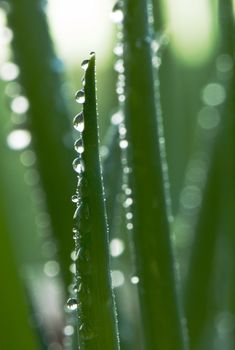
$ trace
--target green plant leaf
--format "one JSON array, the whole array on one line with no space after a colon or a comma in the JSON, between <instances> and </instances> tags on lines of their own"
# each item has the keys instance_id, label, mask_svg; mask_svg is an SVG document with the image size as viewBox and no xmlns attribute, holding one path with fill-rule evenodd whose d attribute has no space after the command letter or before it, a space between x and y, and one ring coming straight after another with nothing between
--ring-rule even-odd
<instances>
[{"instance_id":1,"label":"green plant leaf","mask_svg":"<svg viewBox=\"0 0 235 350\"><path fill-rule=\"evenodd\" d=\"M84 148L84 152L81 157L76 158L73 164L75 169L78 173L78 189L79 199L74 217L75 223L75 228L77 228L76 244L77 256L77 283L78 295L79 335L80 345L81 349L91 349L110 350L119 348L117 329L116 313L111 285L109 259L108 236L108 231L100 164L99 155L99 148L96 99L95 66L95 57L94 53L86 64L88 66L86 70L84 91L80 90L77 94L77 101L83 104L83 113L75 117L75 127L81 131L84 123L84 130L82 133L82 137Z\"/></svg>"},{"instance_id":2,"label":"green plant leaf","mask_svg":"<svg viewBox=\"0 0 235 350\"><path fill-rule=\"evenodd\" d=\"M9 229L5 220L5 212L0 202L0 228L1 236L0 234L1 244L0 264L1 286L1 296L0 300L1 318L0 324L1 330L1 349L30 349L35 350L39 349L37 336L35 331L30 324L30 316L21 282L18 275L19 272L16 268L16 264L10 240L9 239Z\"/></svg>"},{"instance_id":3,"label":"green plant leaf","mask_svg":"<svg viewBox=\"0 0 235 350\"><path fill-rule=\"evenodd\" d=\"M168 350L173 349L181 349L185 348L183 330L181 324L176 288L175 265L172 250L164 189L164 180L162 170L162 161L159 144L159 131L160 125L157 120L157 114L159 117L159 104L156 109L155 99L154 78L152 65L151 36L148 20L148 1L128 0L124 3L124 42L125 46L124 59L126 82L125 94L126 98L124 107L126 116L127 136L129 144L129 163L131 167L131 183L133 191L133 203L134 223L133 236L136 254L136 267L139 280L139 294L142 313L142 324L145 335L146 347L153 350L160 349Z\"/></svg>"},{"instance_id":4,"label":"green plant leaf","mask_svg":"<svg viewBox=\"0 0 235 350\"><path fill-rule=\"evenodd\" d=\"M40 0L33 1L27 0L18 1L16 0L9 0L10 9L9 16L9 23L14 35L13 44L13 48L16 61L19 65L21 82L26 95L30 102L29 115L29 128L32 134L33 145L37 155L38 165L42 181L46 194L48 209L50 214L54 232L58 239L59 245L59 255L61 262L62 272L67 284L70 282L69 265L69 257L71 250L71 243L68 238L68 234L71 230L72 204L68 202L75 184L72 175L67 171L70 167L72 159L72 152L71 148L66 147L64 143L65 138L70 132L69 115L66 104L61 92L61 81L60 76L61 64L54 54L52 45L48 30L45 13L43 9L44 2Z\"/></svg>"}]
</instances>

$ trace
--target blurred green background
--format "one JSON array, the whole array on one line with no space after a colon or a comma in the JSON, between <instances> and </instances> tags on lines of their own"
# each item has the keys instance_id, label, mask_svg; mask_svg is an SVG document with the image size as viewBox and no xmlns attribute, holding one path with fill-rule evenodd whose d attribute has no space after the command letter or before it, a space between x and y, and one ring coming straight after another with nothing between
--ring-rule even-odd
<instances>
[{"instance_id":1,"label":"blurred green background","mask_svg":"<svg viewBox=\"0 0 235 350\"><path fill-rule=\"evenodd\" d=\"M72 230L73 207L71 200L77 182L71 164L74 157L72 119L78 111L74 99L75 91L82 87L81 61L89 56L90 51L96 51L100 138L103 159L114 133L109 119L118 111L118 100L116 92L115 49L118 31L110 16L115 2L110 0L50 0L46 1L28 0L0 1L0 239L1 299L0 348L4 350L23 349L44 349L55 350L76 348L73 337L72 316L64 310L74 267L70 255L73 247ZM197 349L235 349L235 254L234 141L234 1L226 0L170 0L154 1L155 32L152 44L155 57L154 66L159 72L173 217L172 228L182 282L182 298ZM115 207L115 216L111 226L111 249L114 283L120 315L121 343L123 349L142 349L136 290L126 282L133 270L126 241L122 212ZM112 165L108 170L107 178L113 178L110 188L118 183L117 169ZM117 187L115 197L118 204L121 200L121 189Z\"/></svg>"}]
</instances>

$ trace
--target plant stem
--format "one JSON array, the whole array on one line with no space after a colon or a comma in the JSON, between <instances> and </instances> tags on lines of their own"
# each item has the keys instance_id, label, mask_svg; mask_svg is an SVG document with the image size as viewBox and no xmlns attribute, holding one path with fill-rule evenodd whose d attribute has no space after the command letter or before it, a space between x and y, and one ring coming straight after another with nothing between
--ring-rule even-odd
<instances>
[{"instance_id":1,"label":"plant stem","mask_svg":"<svg viewBox=\"0 0 235 350\"><path fill-rule=\"evenodd\" d=\"M83 134L84 149L83 158L85 169L83 176L79 180L79 189L81 200L78 207L79 212L75 219L75 223L78 228L78 235L76 243L78 251L77 270L77 280L79 311L79 337L81 349L111 350L119 348L115 305L111 285L109 259L108 234L108 230L101 171L99 156L99 148L96 99L95 66L95 57L93 54L85 74L85 102L83 106L84 121L85 123Z\"/></svg>"},{"instance_id":2,"label":"plant stem","mask_svg":"<svg viewBox=\"0 0 235 350\"><path fill-rule=\"evenodd\" d=\"M124 42L125 46L124 59L126 82L126 94L125 107L127 134L129 145L129 160L131 168L130 179L133 191L134 230L133 235L136 254L137 271L139 279L139 294L142 311L143 325L146 341L146 348L150 350L175 350L184 349L184 339L181 322L176 289L175 264L172 249L164 189L164 182L162 168L162 163L159 144L159 130L160 126L157 121L157 112L159 108L155 103L154 77L152 63L151 40L148 19L148 1L138 0L126 0L124 8Z\"/></svg>"}]
</instances>

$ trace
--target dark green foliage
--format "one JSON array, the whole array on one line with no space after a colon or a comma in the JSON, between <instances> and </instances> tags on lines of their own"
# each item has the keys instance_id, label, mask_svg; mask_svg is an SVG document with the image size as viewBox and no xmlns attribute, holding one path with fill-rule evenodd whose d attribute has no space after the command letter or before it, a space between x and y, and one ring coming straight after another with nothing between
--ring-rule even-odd
<instances>
[{"instance_id":1,"label":"dark green foliage","mask_svg":"<svg viewBox=\"0 0 235 350\"><path fill-rule=\"evenodd\" d=\"M72 86L63 83L63 65L55 54L46 16L44 0L0 0L0 30L2 30L2 9L6 9L8 24L13 33L12 47L13 60L19 67L20 94L25 95L30 103L26 118L11 107L16 94L9 94L15 80L4 76L4 57L0 61L0 82L1 120L0 215L1 325L0 348L4 350L24 349L109 350L233 350L235 341L235 235L235 199L234 188L235 166L235 148L234 9L232 0L207 3L209 15L206 26L211 20L218 39L207 61L188 64L175 50L174 23L167 23L165 2L156 0L119 0L115 5L119 51L115 68L118 73L116 89L119 106L113 104L115 96L113 73L103 65L98 66L98 96L102 102L100 110L108 114L98 116L97 105L95 54L91 54L85 68L84 89L85 99L82 103L81 126L72 132L72 110L77 109L64 98ZM13 146L8 141L11 130L28 129L32 137L29 148ZM190 25L187 15L192 16L186 7L174 9L172 1L172 8L180 17L185 11L185 21ZM74 31L74 45L80 46L80 38L88 33ZM74 135L79 140L80 150L72 148ZM24 161L27 151L36 159L30 163ZM120 121L107 117L113 111L119 115ZM81 76L76 67L70 68L74 77ZM191 42L198 33L189 31ZM66 292L70 295L65 309ZM200 23L196 31L203 32ZM29 181L28 174L36 176ZM200 2L194 2L195 10ZM12 58L6 55L6 62Z\"/></svg>"}]
</instances>

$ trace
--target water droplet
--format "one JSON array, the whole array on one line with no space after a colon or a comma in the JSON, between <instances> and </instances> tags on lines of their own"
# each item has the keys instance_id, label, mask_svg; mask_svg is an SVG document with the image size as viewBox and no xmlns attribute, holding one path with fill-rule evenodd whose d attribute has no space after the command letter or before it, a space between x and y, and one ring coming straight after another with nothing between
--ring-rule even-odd
<instances>
[{"instance_id":1,"label":"water droplet","mask_svg":"<svg viewBox=\"0 0 235 350\"><path fill-rule=\"evenodd\" d=\"M225 73L226 73L232 70L233 68L233 60L232 56L231 56L227 54L223 54L219 56L218 56L216 60L216 67L220 72Z\"/></svg>"},{"instance_id":2,"label":"water droplet","mask_svg":"<svg viewBox=\"0 0 235 350\"><path fill-rule=\"evenodd\" d=\"M119 73L121 74L124 73L124 63L122 59L118 59L115 64L114 66L114 70Z\"/></svg>"},{"instance_id":3,"label":"water droplet","mask_svg":"<svg viewBox=\"0 0 235 350\"><path fill-rule=\"evenodd\" d=\"M212 107L205 107L201 109L201 110L198 114L198 122L201 127L206 130L210 130L215 128L219 125L220 121L220 115L217 109Z\"/></svg>"},{"instance_id":4,"label":"water droplet","mask_svg":"<svg viewBox=\"0 0 235 350\"><path fill-rule=\"evenodd\" d=\"M111 275L112 285L115 289L115 287L119 287L123 285L125 280L124 275L121 271L117 270L113 270L112 272L111 270Z\"/></svg>"},{"instance_id":5,"label":"water droplet","mask_svg":"<svg viewBox=\"0 0 235 350\"><path fill-rule=\"evenodd\" d=\"M115 46L114 50L113 50L115 55L118 56L122 56L123 54L123 44L121 43L119 43Z\"/></svg>"},{"instance_id":6,"label":"water droplet","mask_svg":"<svg viewBox=\"0 0 235 350\"><path fill-rule=\"evenodd\" d=\"M81 138L77 140L76 141L74 145L74 147L77 153L82 154L84 151L84 147L82 138Z\"/></svg>"},{"instance_id":7,"label":"water droplet","mask_svg":"<svg viewBox=\"0 0 235 350\"><path fill-rule=\"evenodd\" d=\"M69 268L69 269L72 274L76 274L76 264L74 263L72 263Z\"/></svg>"},{"instance_id":8,"label":"water droplet","mask_svg":"<svg viewBox=\"0 0 235 350\"><path fill-rule=\"evenodd\" d=\"M22 152L20 156L20 160L23 165L27 167L30 167L35 164L36 159L36 155L33 151L29 150L26 150Z\"/></svg>"},{"instance_id":9,"label":"water droplet","mask_svg":"<svg viewBox=\"0 0 235 350\"><path fill-rule=\"evenodd\" d=\"M73 287L73 292L76 293L78 292L78 289L77 284L74 284Z\"/></svg>"},{"instance_id":10,"label":"water droplet","mask_svg":"<svg viewBox=\"0 0 235 350\"><path fill-rule=\"evenodd\" d=\"M217 106L224 102L226 98L226 92L224 86L220 84L216 83L209 83L204 89L202 94L202 98L205 104L209 106Z\"/></svg>"},{"instance_id":11,"label":"water droplet","mask_svg":"<svg viewBox=\"0 0 235 350\"><path fill-rule=\"evenodd\" d=\"M84 164L81 158L75 158L73 162L73 167L76 173L77 172L78 174L82 174L84 172L85 168Z\"/></svg>"},{"instance_id":12,"label":"water droplet","mask_svg":"<svg viewBox=\"0 0 235 350\"><path fill-rule=\"evenodd\" d=\"M9 147L10 148L16 150L20 150L24 149L30 144L31 140L31 135L29 131L21 129L17 129L19 130L15 130L11 131L7 137L7 143Z\"/></svg>"},{"instance_id":13,"label":"water droplet","mask_svg":"<svg viewBox=\"0 0 235 350\"><path fill-rule=\"evenodd\" d=\"M114 6L112 10L112 12L110 16L112 21L115 23L121 23L123 21L124 17L124 15L122 9L122 5L121 1L117 1L117 2Z\"/></svg>"},{"instance_id":14,"label":"water droplet","mask_svg":"<svg viewBox=\"0 0 235 350\"><path fill-rule=\"evenodd\" d=\"M153 66L156 68L159 68L161 64L161 58L157 56L154 56L152 59Z\"/></svg>"},{"instance_id":15,"label":"water droplet","mask_svg":"<svg viewBox=\"0 0 235 350\"><path fill-rule=\"evenodd\" d=\"M24 96L18 96L14 98L11 103L11 107L12 111L18 114L23 114L27 111L29 107L29 103L28 99Z\"/></svg>"},{"instance_id":16,"label":"water droplet","mask_svg":"<svg viewBox=\"0 0 235 350\"><path fill-rule=\"evenodd\" d=\"M131 277L131 283L134 284L138 284L139 282L139 277L135 276Z\"/></svg>"},{"instance_id":17,"label":"water droplet","mask_svg":"<svg viewBox=\"0 0 235 350\"><path fill-rule=\"evenodd\" d=\"M125 136L127 132L126 127L122 124L120 124L119 127L119 133L121 136Z\"/></svg>"},{"instance_id":18,"label":"water droplet","mask_svg":"<svg viewBox=\"0 0 235 350\"><path fill-rule=\"evenodd\" d=\"M70 336L74 334L74 327L71 325L66 325L64 328L64 335L66 336Z\"/></svg>"},{"instance_id":19,"label":"water droplet","mask_svg":"<svg viewBox=\"0 0 235 350\"><path fill-rule=\"evenodd\" d=\"M85 101L85 93L83 89L82 89L78 91L77 91L75 95L76 102L80 104L83 104Z\"/></svg>"},{"instance_id":20,"label":"water droplet","mask_svg":"<svg viewBox=\"0 0 235 350\"><path fill-rule=\"evenodd\" d=\"M49 277L54 277L58 275L60 270L60 268L58 262L57 262L53 260L46 262L44 266L44 273Z\"/></svg>"},{"instance_id":21,"label":"water droplet","mask_svg":"<svg viewBox=\"0 0 235 350\"><path fill-rule=\"evenodd\" d=\"M128 146L128 141L126 140L121 140L119 143L120 148L122 149L126 149Z\"/></svg>"},{"instance_id":22,"label":"water droplet","mask_svg":"<svg viewBox=\"0 0 235 350\"><path fill-rule=\"evenodd\" d=\"M69 298L67 301L66 305L68 309L68 310L73 311L77 310L78 306L77 300L74 298Z\"/></svg>"},{"instance_id":23,"label":"water droplet","mask_svg":"<svg viewBox=\"0 0 235 350\"><path fill-rule=\"evenodd\" d=\"M122 240L115 238L117 239L112 239L110 243L110 252L113 257L117 257L121 255L123 252L125 248L124 243Z\"/></svg>"},{"instance_id":24,"label":"water droplet","mask_svg":"<svg viewBox=\"0 0 235 350\"><path fill-rule=\"evenodd\" d=\"M76 115L73 121L73 125L76 130L80 132L83 132L84 128L84 116L83 112L80 112L80 113Z\"/></svg>"},{"instance_id":25,"label":"water droplet","mask_svg":"<svg viewBox=\"0 0 235 350\"><path fill-rule=\"evenodd\" d=\"M129 213L126 213L126 218L127 220L131 220L133 218L133 214L131 212L127 212Z\"/></svg>"},{"instance_id":26,"label":"water droplet","mask_svg":"<svg viewBox=\"0 0 235 350\"><path fill-rule=\"evenodd\" d=\"M128 197L125 201L123 205L126 209L127 208L130 207L133 203L133 199L130 197Z\"/></svg>"},{"instance_id":27,"label":"water droplet","mask_svg":"<svg viewBox=\"0 0 235 350\"><path fill-rule=\"evenodd\" d=\"M83 62L81 64L82 69L86 70L87 69L89 64L89 60L85 59L87 60L83 60Z\"/></svg>"},{"instance_id":28,"label":"water droplet","mask_svg":"<svg viewBox=\"0 0 235 350\"><path fill-rule=\"evenodd\" d=\"M7 81L11 81L17 78L19 74L19 67L15 64L11 62L7 62L3 64L0 71L0 75L3 80Z\"/></svg>"},{"instance_id":29,"label":"water droplet","mask_svg":"<svg viewBox=\"0 0 235 350\"><path fill-rule=\"evenodd\" d=\"M73 203L77 203L79 199L78 195L73 195L71 198L71 200Z\"/></svg>"},{"instance_id":30,"label":"water droplet","mask_svg":"<svg viewBox=\"0 0 235 350\"><path fill-rule=\"evenodd\" d=\"M132 230L133 228L133 224L131 223L127 223L126 228L127 226L127 230Z\"/></svg>"},{"instance_id":31,"label":"water droplet","mask_svg":"<svg viewBox=\"0 0 235 350\"><path fill-rule=\"evenodd\" d=\"M77 253L74 249L71 254L72 255L70 255L72 260L75 261L77 260Z\"/></svg>"},{"instance_id":32,"label":"water droplet","mask_svg":"<svg viewBox=\"0 0 235 350\"><path fill-rule=\"evenodd\" d=\"M124 119L123 114L121 111L118 111L118 112L112 115L111 120L112 124L115 125L119 125L123 120Z\"/></svg>"},{"instance_id":33,"label":"water droplet","mask_svg":"<svg viewBox=\"0 0 235 350\"><path fill-rule=\"evenodd\" d=\"M186 186L183 190L180 196L180 201L183 207L187 210L193 210L199 207L201 203L202 198L201 189L197 186Z\"/></svg>"},{"instance_id":34,"label":"water droplet","mask_svg":"<svg viewBox=\"0 0 235 350\"><path fill-rule=\"evenodd\" d=\"M132 190L128 187L126 188L125 189L125 193L127 196L132 194Z\"/></svg>"},{"instance_id":35,"label":"water droplet","mask_svg":"<svg viewBox=\"0 0 235 350\"><path fill-rule=\"evenodd\" d=\"M72 230L72 231L74 234L78 234L78 229L74 227Z\"/></svg>"}]
</instances>

